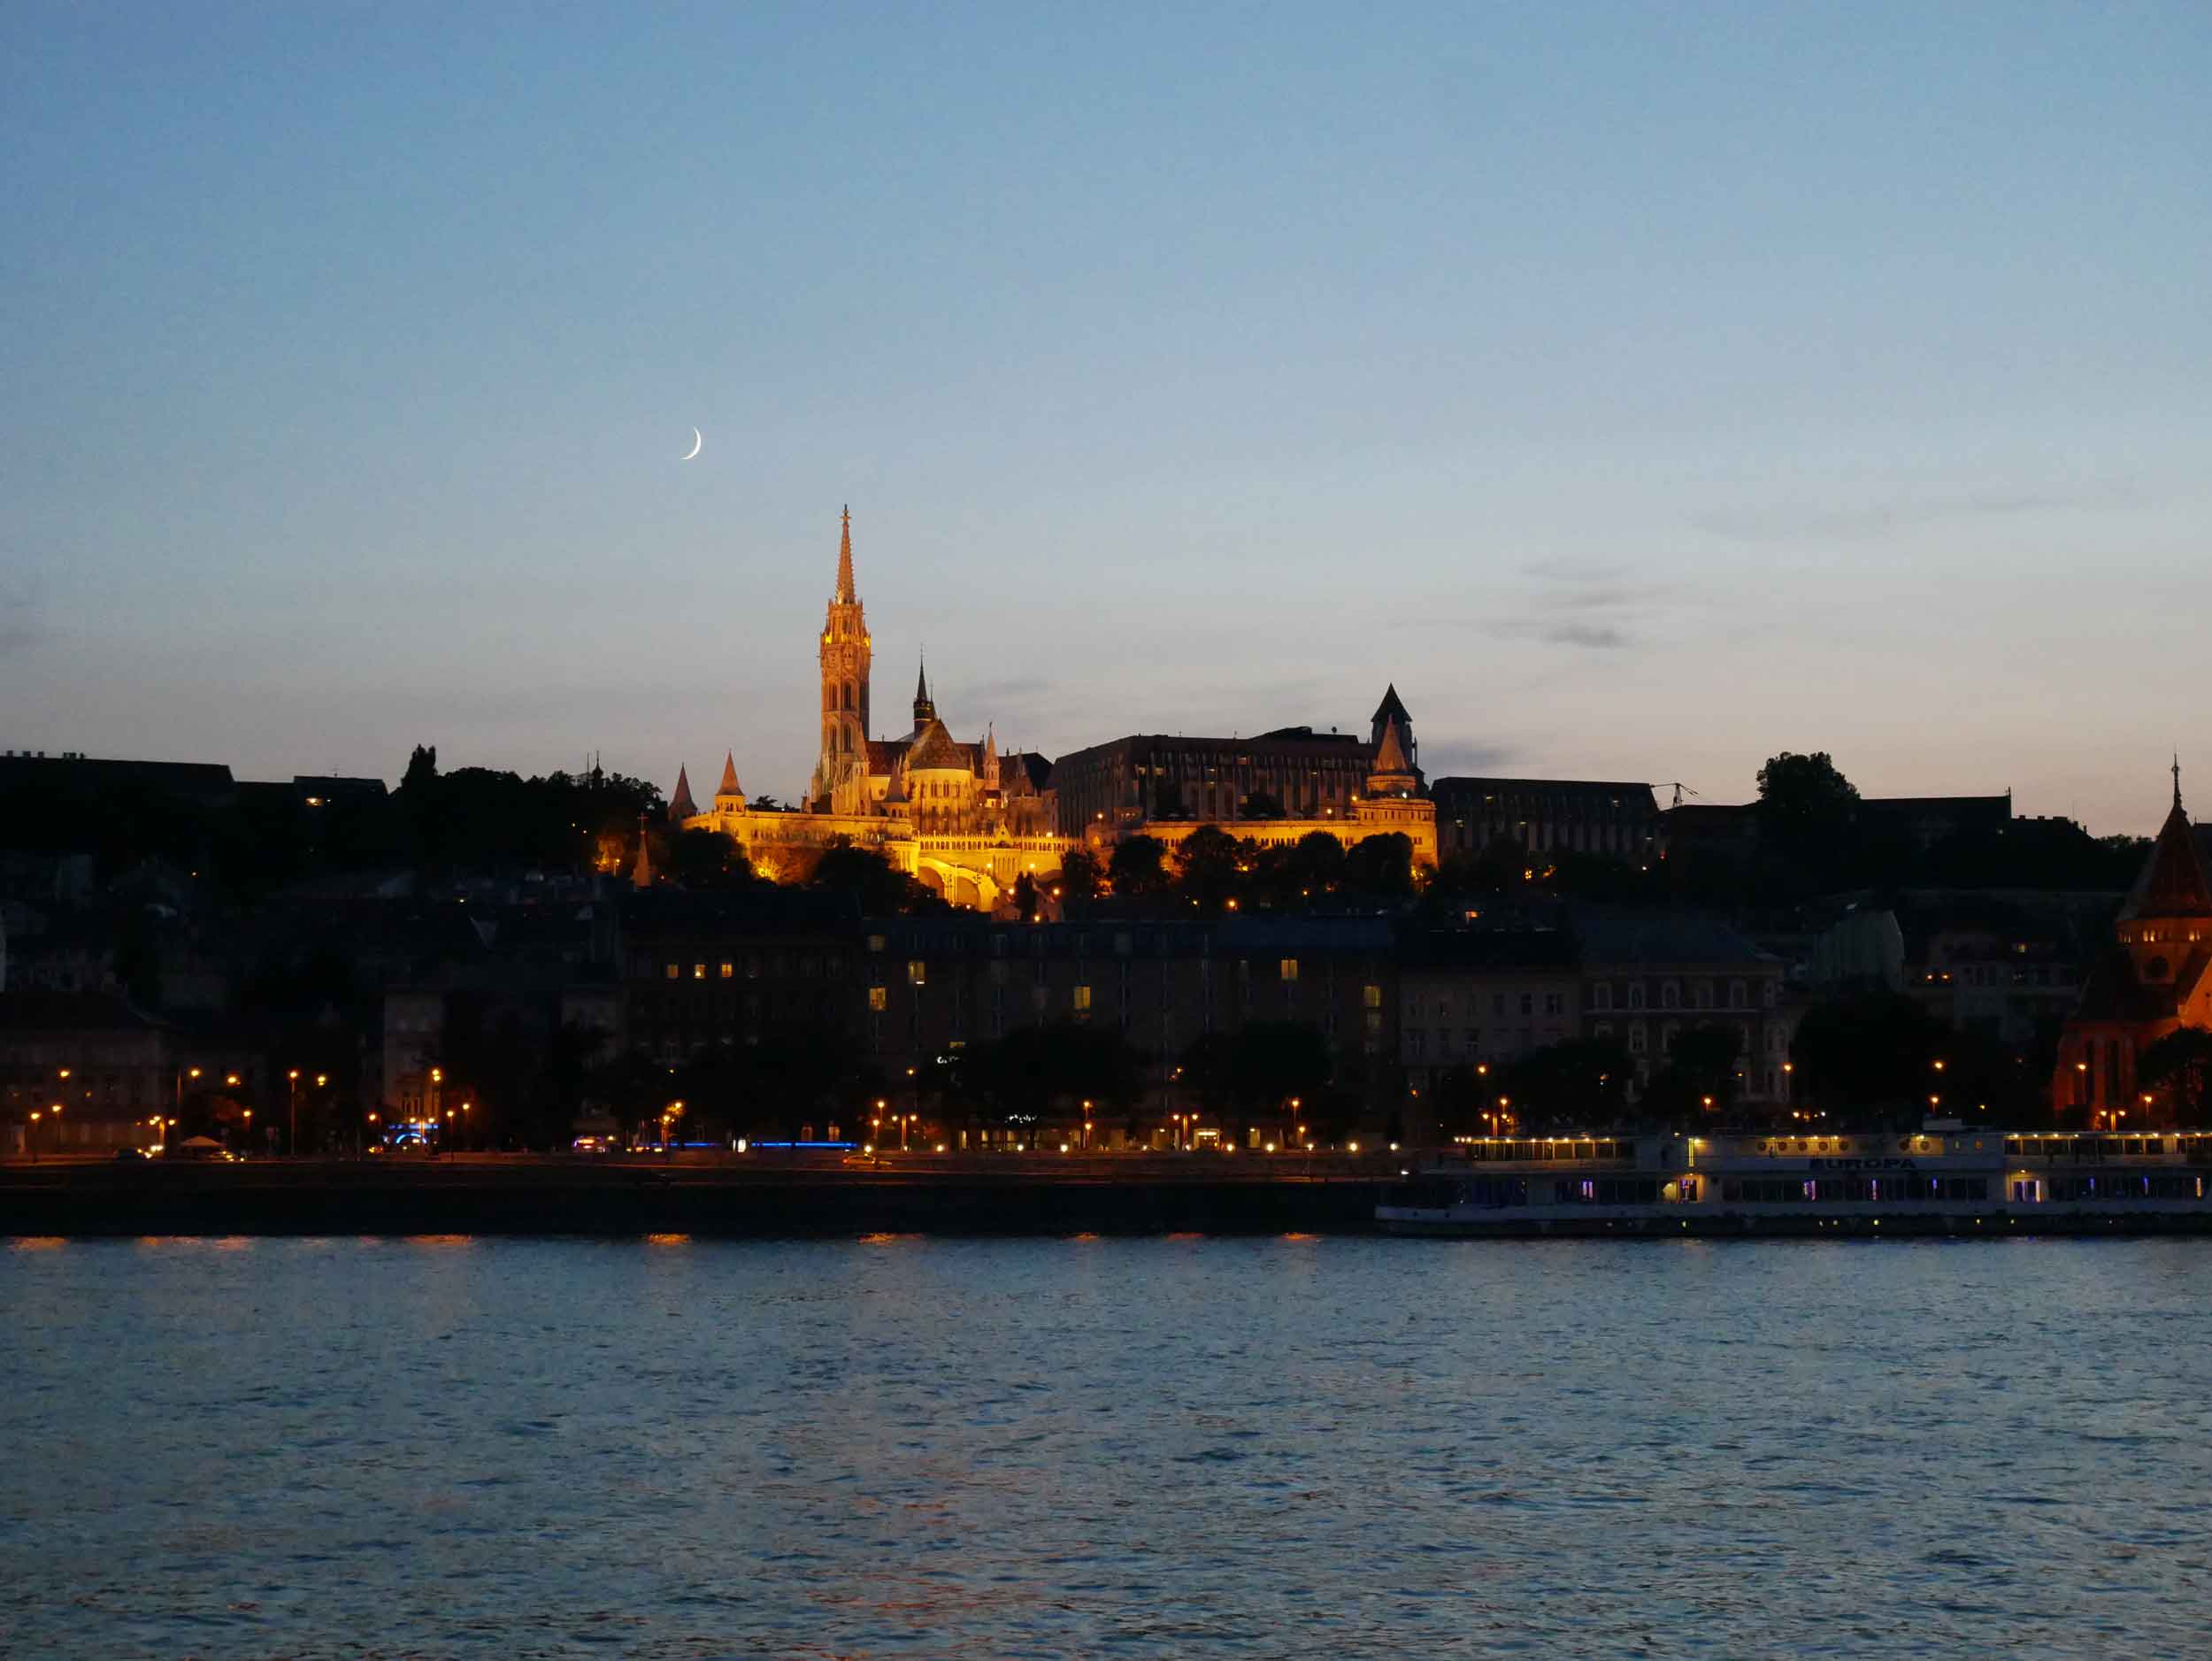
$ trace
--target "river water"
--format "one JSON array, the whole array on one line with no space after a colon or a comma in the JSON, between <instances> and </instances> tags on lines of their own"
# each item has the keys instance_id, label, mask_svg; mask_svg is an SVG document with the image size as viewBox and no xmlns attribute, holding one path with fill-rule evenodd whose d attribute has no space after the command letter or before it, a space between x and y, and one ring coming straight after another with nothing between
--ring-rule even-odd
<instances>
[{"instance_id":1,"label":"river water","mask_svg":"<svg viewBox=\"0 0 2212 1661\"><path fill-rule=\"evenodd\" d=\"M12 1657L841 1657L2201 1655L2212 1650L2212 1251L2202 1242L1468 1243L1290 1238L770 1244L483 1240L16 1242L0 1251L0 1653Z\"/></svg>"}]
</instances>

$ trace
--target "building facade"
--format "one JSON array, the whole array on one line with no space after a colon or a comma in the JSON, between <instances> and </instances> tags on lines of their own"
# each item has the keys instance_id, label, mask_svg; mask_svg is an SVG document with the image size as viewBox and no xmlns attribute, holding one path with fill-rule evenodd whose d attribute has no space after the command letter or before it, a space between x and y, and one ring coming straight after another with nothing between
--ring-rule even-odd
<instances>
[{"instance_id":1,"label":"building facade","mask_svg":"<svg viewBox=\"0 0 2212 1661\"><path fill-rule=\"evenodd\" d=\"M2174 1106L2169 1092L2144 1083L2137 1071L2142 1055L2154 1042L2184 1027L2212 1030L2212 878L2183 805L2177 762L2171 808L2115 926L2113 943L2091 969L2078 1004L2062 1030L2051 1091L2055 1113L2085 1115L2091 1127L2155 1127L2172 1123Z\"/></svg>"},{"instance_id":2,"label":"building facade","mask_svg":"<svg viewBox=\"0 0 2212 1661\"><path fill-rule=\"evenodd\" d=\"M1396 833L1408 836L1417 865L1433 866L1438 857L1435 808L1420 770L1410 719L1393 684L1372 716L1369 740L1301 727L1279 729L1248 740L1133 735L1062 757L1052 773L1062 833L1102 848L1132 834L1150 834L1172 849L1202 824L1269 845L1289 845L1317 831L1333 835L1348 847L1372 836Z\"/></svg>"},{"instance_id":3,"label":"building facade","mask_svg":"<svg viewBox=\"0 0 2212 1661\"><path fill-rule=\"evenodd\" d=\"M1651 785L1642 783L1446 776L1432 784L1440 854L1479 855L1499 842L1513 842L1530 854L1571 852L1601 855L1643 865L1656 857L1660 845L1660 818Z\"/></svg>"}]
</instances>

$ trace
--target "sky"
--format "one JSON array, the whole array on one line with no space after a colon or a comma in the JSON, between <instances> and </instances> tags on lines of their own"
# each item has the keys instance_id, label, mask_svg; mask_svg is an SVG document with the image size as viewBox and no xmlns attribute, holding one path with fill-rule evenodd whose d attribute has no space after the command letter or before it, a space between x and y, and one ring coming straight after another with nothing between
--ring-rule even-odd
<instances>
[{"instance_id":1,"label":"sky","mask_svg":"<svg viewBox=\"0 0 2212 1661\"><path fill-rule=\"evenodd\" d=\"M2016 809L2141 834L2163 814L2172 751L2212 813L2212 8L2189 4L1036 6L90 6L17 0L0 30L0 748L226 762L242 778L399 773L418 742L451 766L609 768L710 790L729 750L749 791L797 795L817 750L815 648L847 503L876 657L875 727L902 732L919 652L954 733L1057 754L1134 731L1246 734L1291 723L1359 727L1394 681L1431 773L1640 780L1741 802L1770 753L1824 749L1867 795L2014 791Z\"/></svg>"}]
</instances>

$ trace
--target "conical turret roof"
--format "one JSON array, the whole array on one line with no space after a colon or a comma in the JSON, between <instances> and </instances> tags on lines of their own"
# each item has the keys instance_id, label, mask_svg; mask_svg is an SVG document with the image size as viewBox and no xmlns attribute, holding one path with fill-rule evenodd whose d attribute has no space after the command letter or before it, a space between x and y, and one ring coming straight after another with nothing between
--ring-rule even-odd
<instances>
[{"instance_id":1,"label":"conical turret roof","mask_svg":"<svg viewBox=\"0 0 2212 1661\"><path fill-rule=\"evenodd\" d=\"M1391 719L1386 723L1371 771L1377 776L1409 774L1410 768L1401 742L1398 720Z\"/></svg>"},{"instance_id":2,"label":"conical turret roof","mask_svg":"<svg viewBox=\"0 0 2212 1661\"><path fill-rule=\"evenodd\" d=\"M2212 917L2212 882L2180 799L2177 772L2173 804L2120 917L2124 920Z\"/></svg>"},{"instance_id":3,"label":"conical turret roof","mask_svg":"<svg viewBox=\"0 0 2212 1661\"><path fill-rule=\"evenodd\" d=\"M718 796L733 796L742 795L733 761L733 752L726 752L726 765L717 792Z\"/></svg>"},{"instance_id":4,"label":"conical turret roof","mask_svg":"<svg viewBox=\"0 0 2212 1661\"><path fill-rule=\"evenodd\" d=\"M1394 681L1387 686L1386 690L1371 719L1378 724L1392 719L1401 722L1409 722L1410 717L1395 689Z\"/></svg>"},{"instance_id":5,"label":"conical turret roof","mask_svg":"<svg viewBox=\"0 0 2212 1661\"><path fill-rule=\"evenodd\" d=\"M669 802L669 814L672 821L680 822L684 819L695 815L697 811L688 786L687 770L680 765L679 777Z\"/></svg>"}]
</instances>

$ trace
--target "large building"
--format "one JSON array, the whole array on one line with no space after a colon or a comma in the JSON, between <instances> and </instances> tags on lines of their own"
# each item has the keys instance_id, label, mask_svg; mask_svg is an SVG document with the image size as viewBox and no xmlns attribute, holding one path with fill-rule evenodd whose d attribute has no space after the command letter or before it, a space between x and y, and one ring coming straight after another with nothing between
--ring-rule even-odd
<instances>
[{"instance_id":1,"label":"large building","mask_svg":"<svg viewBox=\"0 0 2212 1661\"><path fill-rule=\"evenodd\" d=\"M1532 855L1567 851L1604 855L1641 865L1656 857L1660 843L1660 817L1649 783L1446 776L1432 783L1441 853L1479 855L1499 842L1512 842Z\"/></svg>"},{"instance_id":2,"label":"large building","mask_svg":"<svg viewBox=\"0 0 2212 1661\"><path fill-rule=\"evenodd\" d=\"M956 740L937 711L924 668L918 677L910 729L902 735L871 737L872 641L856 585L849 510L843 518L835 583L818 644L820 696L819 757L800 811L749 808L731 755L710 809L693 812L687 771L672 797L672 815L681 827L715 830L733 836L766 875L838 842L872 849L957 905L1003 911L1021 875L1041 879L1057 871L1069 842L1057 829L1051 762L1027 752L1001 752L990 728L980 741Z\"/></svg>"},{"instance_id":3,"label":"large building","mask_svg":"<svg viewBox=\"0 0 2212 1661\"><path fill-rule=\"evenodd\" d=\"M1420 770L1410 718L1393 685L1373 714L1369 739L1300 726L1278 729L1245 740L1139 734L1061 757L1052 773L1060 830L1068 836L1105 845L1141 832L1173 846L1202 825L1216 825L1236 836L1271 844L1292 843L1317 831L1334 835L1348 847L1376 834L1403 834L1411 842L1416 863L1432 865L1437 858L1436 811Z\"/></svg>"},{"instance_id":4,"label":"large building","mask_svg":"<svg viewBox=\"0 0 2212 1661\"><path fill-rule=\"evenodd\" d=\"M2092 1127L2170 1124L2174 1107L2164 1090L2145 1087L2137 1072L2143 1052L2156 1041L2184 1027L2212 1029L2212 877L2183 806L2177 762L2171 807L2133 889L2118 914L2113 945L2091 970L2078 1004L2062 1031L2052 1089L2055 1111L2085 1113Z\"/></svg>"}]
</instances>

